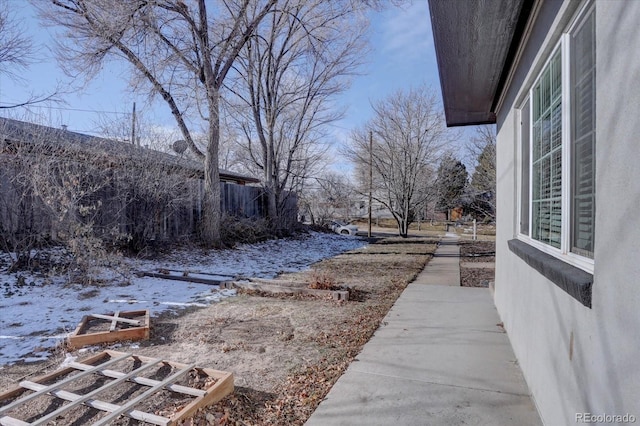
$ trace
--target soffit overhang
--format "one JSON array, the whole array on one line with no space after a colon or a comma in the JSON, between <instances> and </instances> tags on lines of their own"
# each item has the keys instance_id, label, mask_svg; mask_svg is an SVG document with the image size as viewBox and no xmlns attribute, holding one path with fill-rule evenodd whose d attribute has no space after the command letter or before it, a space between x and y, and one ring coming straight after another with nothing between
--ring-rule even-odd
<instances>
[{"instance_id":1,"label":"soffit overhang","mask_svg":"<svg viewBox=\"0 0 640 426\"><path fill-rule=\"evenodd\" d=\"M430 13L447 126L458 126L496 123L495 109L497 101L503 89L533 5L533 0L429 0Z\"/></svg>"}]
</instances>

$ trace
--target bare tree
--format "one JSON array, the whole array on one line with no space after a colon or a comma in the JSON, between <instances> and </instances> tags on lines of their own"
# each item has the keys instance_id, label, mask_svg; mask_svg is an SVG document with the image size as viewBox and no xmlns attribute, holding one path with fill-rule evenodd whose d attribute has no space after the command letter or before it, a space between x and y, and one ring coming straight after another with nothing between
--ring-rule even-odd
<instances>
[{"instance_id":1,"label":"bare tree","mask_svg":"<svg viewBox=\"0 0 640 426\"><path fill-rule=\"evenodd\" d=\"M417 210L433 197L433 186L435 166L443 149L452 139L452 134L446 130L442 111L438 105L436 94L431 88L421 87L406 91L400 90L373 105L374 117L362 128L353 132L351 144L346 153L351 160L361 169L373 168L373 199L385 206L392 214L397 223L399 235L407 237L409 225L415 220ZM361 188L368 188L368 182L363 182ZM373 150L370 150L370 134L372 138Z\"/></svg>"},{"instance_id":2,"label":"bare tree","mask_svg":"<svg viewBox=\"0 0 640 426\"><path fill-rule=\"evenodd\" d=\"M26 174L24 173L26 162L20 158L16 158L9 150L4 138L0 138L0 249L8 253L13 253L10 269L16 269L30 266L32 258L32 250L45 242L45 235L38 230L44 224L38 213L43 209L36 203L33 189ZM0 125L0 134L3 130L2 125Z\"/></svg>"},{"instance_id":3,"label":"bare tree","mask_svg":"<svg viewBox=\"0 0 640 426\"><path fill-rule=\"evenodd\" d=\"M305 1L285 0L282 8L265 19L256 33L245 45L238 64L243 81L239 83L236 92L241 106L234 115L240 119L239 125L245 137L244 145L248 159L263 176L268 199L268 211L273 228L277 231L287 227L282 221L287 194L294 190L300 190L303 183L313 172L324 150L321 142L325 136L325 125L341 117L342 113L329 103L335 95L346 89L349 77L360 63L365 45L363 39L366 23L359 11L367 7L364 2L347 0L309 0Z\"/></svg>"},{"instance_id":4,"label":"bare tree","mask_svg":"<svg viewBox=\"0 0 640 426\"><path fill-rule=\"evenodd\" d=\"M0 247L19 253L18 259L29 259L31 250L48 241L64 244L74 254L77 265L91 265L108 257L106 247L114 245L135 250L143 249L150 241L166 238L164 234L182 232L190 236L193 222L182 216L192 215L200 185L199 170L194 169L193 164L156 151L100 138L93 138L58 129L12 120L0 119Z\"/></svg>"},{"instance_id":5,"label":"bare tree","mask_svg":"<svg viewBox=\"0 0 640 426\"><path fill-rule=\"evenodd\" d=\"M4 75L14 81L22 81L21 73L27 69L30 64L37 61L36 49L34 48L32 40L27 34L22 24L10 10L9 0L0 0L0 76ZM54 98L56 91L48 95L31 95L27 98L17 103L0 104L0 109L11 109L43 102Z\"/></svg>"},{"instance_id":6,"label":"bare tree","mask_svg":"<svg viewBox=\"0 0 640 426\"><path fill-rule=\"evenodd\" d=\"M206 211L202 234L205 241L215 246L221 245L220 223L221 217L220 204L219 155L221 90L240 52L265 16L276 8L278 0L249 0L209 2L205 0L160 0L156 1L136 0L125 1L111 0L52 0L47 8L38 3L47 22L66 29L65 37L61 39L58 48L59 56L68 71L84 73L88 77L95 75L107 59L121 59L132 65L134 72L131 83L135 89L147 88L152 95L159 95L169 107L181 133L188 146L196 156L205 162ZM199 125L206 129L207 143L204 149L199 148L193 136Z\"/></svg>"},{"instance_id":7,"label":"bare tree","mask_svg":"<svg viewBox=\"0 0 640 426\"><path fill-rule=\"evenodd\" d=\"M18 78L20 72L27 68L31 61L35 60L32 41L25 33L19 22L9 11L9 4L7 0L0 0L0 73L7 75L13 78Z\"/></svg>"},{"instance_id":8,"label":"bare tree","mask_svg":"<svg viewBox=\"0 0 640 426\"><path fill-rule=\"evenodd\" d=\"M359 195L354 186L347 176L334 172L325 172L319 177L315 178L313 187L308 187L303 191L299 193L299 204L301 213L313 224L317 224L321 225L332 219L342 218L347 222L351 217L352 207L352 203L357 200Z\"/></svg>"}]
</instances>

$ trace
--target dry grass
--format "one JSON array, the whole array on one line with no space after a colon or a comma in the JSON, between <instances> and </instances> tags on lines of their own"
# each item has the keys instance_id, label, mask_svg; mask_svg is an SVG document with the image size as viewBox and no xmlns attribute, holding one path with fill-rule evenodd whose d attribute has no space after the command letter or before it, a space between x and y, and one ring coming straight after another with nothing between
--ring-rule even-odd
<instances>
[{"instance_id":1,"label":"dry grass","mask_svg":"<svg viewBox=\"0 0 640 426\"><path fill-rule=\"evenodd\" d=\"M315 270L311 272L309 288L313 289L328 290L333 290L338 288L335 278L333 274L327 271L317 271Z\"/></svg>"},{"instance_id":2,"label":"dry grass","mask_svg":"<svg viewBox=\"0 0 640 426\"><path fill-rule=\"evenodd\" d=\"M350 252L315 264L311 271L288 275L289 280L301 279L348 286L350 290L350 301L346 303L300 297L248 297L240 303L254 305L254 326L272 324L270 340L261 331L258 343L251 339L253 348L241 348L233 352L235 360L219 361L217 368L227 368L235 372L238 386L233 394L215 406L198 414L196 422L212 416L220 417L223 412L230 424L247 425L299 425L303 424L378 327L384 317L404 288L424 268L435 248L435 244L426 241L419 242L403 239L389 239L373 246L373 252L384 245L385 253ZM242 359L250 359L251 351L259 353L260 362L252 365L257 371L237 371ZM241 318L239 304L230 301L225 308L225 314L235 313L227 318L227 327ZM286 320L279 326L274 323L284 316ZM279 345L283 350L273 349Z\"/></svg>"},{"instance_id":3,"label":"dry grass","mask_svg":"<svg viewBox=\"0 0 640 426\"><path fill-rule=\"evenodd\" d=\"M346 253L317 263L309 271L286 275L280 278L323 286L347 286L350 292L350 301L344 302L300 296L241 295L202 309L186 309L178 316L168 313L152 321L151 339L134 349L124 345L119 350L152 357L160 357L178 362L196 362L199 366L234 372L236 391L218 404L199 411L190 424L273 425L302 425L375 331L401 292L425 266L435 249L435 243L429 239L391 239L380 241L366 250ZM10 367L3 372L17 379L27 373L24 368L12 372ZM73 423L64 419L59 425Z\"/></svg>"},{"instance_id":4,"label":"dry grass","mask_svg":"<svg viewBox=\"0 0 640 426\"><path fill-rule=\"evenodd\" d=\"M228 413L231 424L295 425L304 423L378 327L384 317L404 288L425 266L435 248L434 244L401 241L382 241L393 249L386 253L348 253L320 262L308 273L314 281L336 283L333 277L339 277L339 281L351 289L351 300L346 303L316 301L303 304L291 298L287 308L298 313L291 316L298 320L292 322L294 338L290 340L290 344L304 346L308 357L306 361L291 365L285 378L277 383L269 393L252 386L243 386L233 395L217 405L214 411ZM416 255L416 249L419 245L425 254ZM303 310L305 319L299 317ZM273 369L284 366L273 365Z\"/></svg>"}]
</instances>

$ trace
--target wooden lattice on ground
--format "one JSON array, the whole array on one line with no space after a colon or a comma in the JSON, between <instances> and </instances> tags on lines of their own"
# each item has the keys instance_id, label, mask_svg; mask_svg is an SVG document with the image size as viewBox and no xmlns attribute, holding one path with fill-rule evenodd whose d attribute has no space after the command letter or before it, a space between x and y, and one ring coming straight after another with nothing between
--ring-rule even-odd
<instances>
[{"instance_id":1,"label":"wooden lattice on ground","mask_svg":"<svg viewBox=\"0 0 640 426\"><path fill-rule=\"evenodd\" d=\"M150 331L150 315L149 310L138 310L136 311L118 311L104 315L100 314L92 314L84 316L74 332L68 337L68 343L71 348L78 348L84 346L110 342L130 340L132 341L149 339Z\"/></svg>"},{"instance_id":2,"label":"wooden lattice on ground","mask_svg":"<svg viewBox=\"0 0 640 426\"><path fill-rule=\"evenodd\" d=\"M157 425L173 425L194 415L197 410L216 402L232 392L234 387L232 373L203 368L164 360L107 350L80 362L72 362L60 370L30 381L22 381L19 386L0 395L0 414L0 425L36 425L56 422L60 424L91 424L95 425L122 424L122 416Z\"/></svg>"}]
</instances>

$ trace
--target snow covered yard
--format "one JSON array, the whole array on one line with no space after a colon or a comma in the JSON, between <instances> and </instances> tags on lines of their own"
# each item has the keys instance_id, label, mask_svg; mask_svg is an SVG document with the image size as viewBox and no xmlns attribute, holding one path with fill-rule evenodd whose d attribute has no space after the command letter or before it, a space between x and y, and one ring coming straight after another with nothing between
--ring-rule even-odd
<instances>
[{"instance_id":1,"label":"snow covered yard","mask_svg":"<svg viewBox=\"0 0 640 426\"><path fill-rule=\"evenodd\" d=\"M101 283L97 285L84 285L70 282L65 275L46 276L28 273L24 271L8 273L9 254L0 252L0 366L21 361L30 362L46 360L52 349L63 342L67 335L73 331L83 315L121 310L135 310L150 309L153 316L167 310L190 306L203 307L220 300L235 295L235 290L221 289L217 286L168 280L158 278L127 276L104 270L99 277ZM306 269L312 264L322 259L364 246L366 242L357 238L313 232L293 239L272 240L256 244L242 245L234 249L214 251L181 250L154 261L125 260L131 270L154 271L166 269L218 275L222 279L249 277L272 278L283 272L293 272Z\"/></svg>"}]
</instances>

